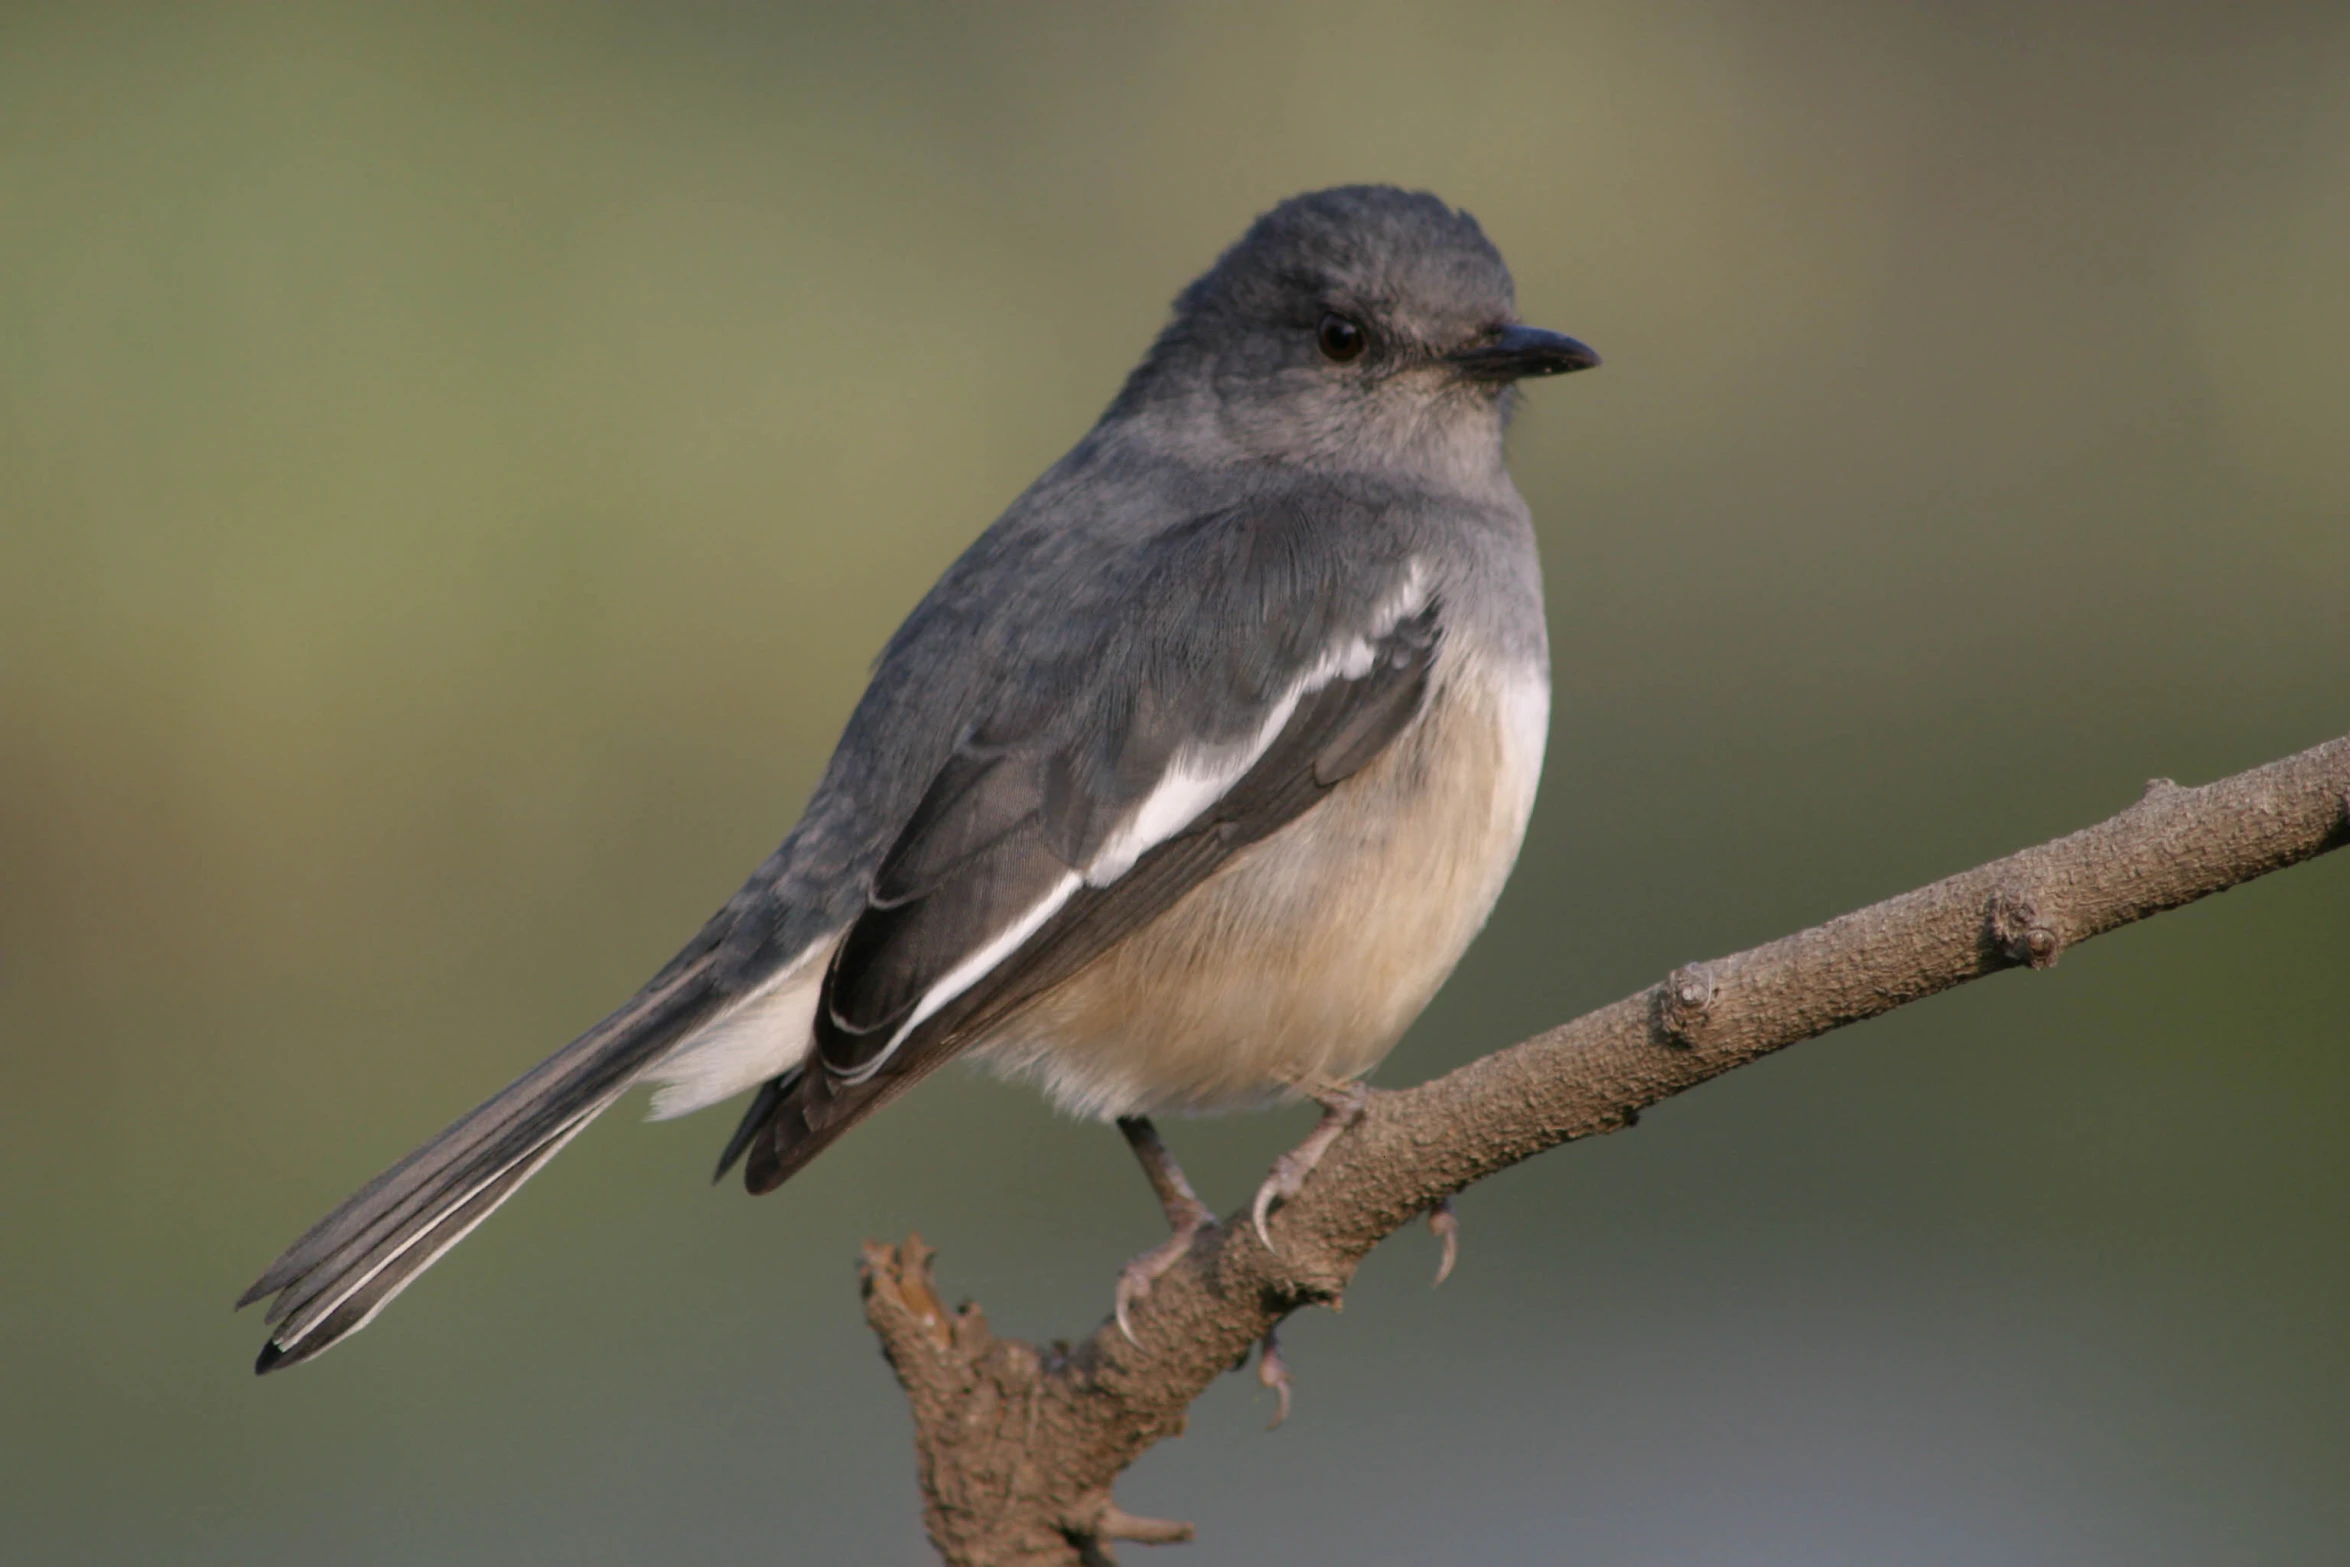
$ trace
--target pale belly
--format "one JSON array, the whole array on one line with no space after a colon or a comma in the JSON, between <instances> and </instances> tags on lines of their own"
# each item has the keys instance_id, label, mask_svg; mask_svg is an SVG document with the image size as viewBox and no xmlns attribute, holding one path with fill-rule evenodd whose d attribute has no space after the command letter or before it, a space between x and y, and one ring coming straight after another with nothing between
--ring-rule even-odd
<instances>
[{"instance_id":1,"label":"pale belly","mask_svg":"<svg viewBox=\"0 0 2350 1567\"><path fill-rule=\"evenodd\" d=\"M1357 1078L1379 1063L1431 999L1486 919L1518 852L1532 804L1547 729L1549 684L1538 667L1496 671L1467 658L1443 672L1420 721L1381 756L1283 831L1239 854L1159 918L1023 1012L972 1054L997 1072L1035 1080L1067 1111L1095 1118L1236 1109Z\"/></svg>"}]
</instances>

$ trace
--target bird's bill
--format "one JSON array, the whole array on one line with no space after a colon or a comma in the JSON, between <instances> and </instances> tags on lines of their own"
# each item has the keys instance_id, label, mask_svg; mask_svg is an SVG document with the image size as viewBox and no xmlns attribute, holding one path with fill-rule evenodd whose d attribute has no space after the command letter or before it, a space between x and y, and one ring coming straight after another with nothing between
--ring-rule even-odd
<instances>
[{"instance_id":1,"label":"bird's bill","mask_svg":"<svg viewBox=\"0 0 2350 1567\"><path fill-rule=\"evenodd\" d=\"M1493 340L1448 356L1449 362L1470 379L1493 382L1509 382L1526 378L1555 375L1596 367L1602 361L1594 350L1575 338L1537 328L1519 325L1505 328Z\"/></svg>"}]
</instances>

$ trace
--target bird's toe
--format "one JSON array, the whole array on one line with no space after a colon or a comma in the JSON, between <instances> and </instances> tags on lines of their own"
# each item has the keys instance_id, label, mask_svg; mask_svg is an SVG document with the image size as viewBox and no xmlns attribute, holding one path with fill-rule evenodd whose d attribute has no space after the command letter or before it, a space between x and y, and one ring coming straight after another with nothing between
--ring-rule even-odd
<instances>
[{"instance_id":1,"label":"bird's toe","mask_svg":"<svg viewBox=\"0 0 2350 1567\"><path fill-rule=\"evenodd\" d=\"M1292 1404L1292 1377L1280 1350L1276 1333L1269 1329L1260 1343L1258 1377L1261 1386L1275 1393L1278 1402L1275 1414L1267 1429L1277 1429L1288 1417Z\"/></svg>"}]
</instances>

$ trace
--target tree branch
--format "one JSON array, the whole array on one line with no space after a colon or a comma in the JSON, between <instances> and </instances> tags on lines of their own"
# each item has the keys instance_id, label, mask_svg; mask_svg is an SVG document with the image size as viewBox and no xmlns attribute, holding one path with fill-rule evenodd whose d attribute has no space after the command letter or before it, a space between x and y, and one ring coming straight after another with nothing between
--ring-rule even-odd
<instances>
[{"instance_id":1,"label":"tree branch","mask_svg":"<svg viewBox=\"0 0 2350 1567\"><path fill-rule=\"evenodd\" d=\"M1271 1253L1239 1214L1201 1235L1185 1263L1161 1277L1135 1316L1136 1343L1105 1322L1082 1345L1044 1350L992 1337L976 1304L949 1313L932 1290L927 1247L869 1245L864 1258L866 1314L911 1400L929 1536L952 1567L1108 1562L1111 1540L1188 1540L1189 1526L1127 1516L1110 1498L1114 1478L1153 1444L1182 1431L1190 1403L1297 1306L1335 1300L1378 1241L1465 1187L1559 1143L1632 1125L1639 1110L1785 1046L2009 967L2048 968L2073 944L2350 843L2350 736L2201 788L2153 780L2137 804L2100 824L1734 956L1679 968L1658 985L1409 1090L1375 1095L1366 1117L1330 1150L1299 1196L1275 1212Z\"/></svg>"}]
</instances>

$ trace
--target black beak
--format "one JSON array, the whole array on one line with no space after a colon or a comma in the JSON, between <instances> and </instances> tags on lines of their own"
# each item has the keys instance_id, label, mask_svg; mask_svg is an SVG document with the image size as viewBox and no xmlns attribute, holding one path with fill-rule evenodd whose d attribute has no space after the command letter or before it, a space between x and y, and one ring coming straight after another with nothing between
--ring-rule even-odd
<instances>
[{"instance_id":1,"label":"black beak","mask_svg":"<svg viewBox=\"0 0 2350 1567\"><path fill-rule=\"evenodd\" d=\"M1492 382L1510 382L1525 378L1562 374L1594 367L1601 363L1599 355L1584 343L1565 335L1515 324L1504 329L1490 342L1448 356L1450 362L1470 379Z\"/></svg>"}]
</instances>

